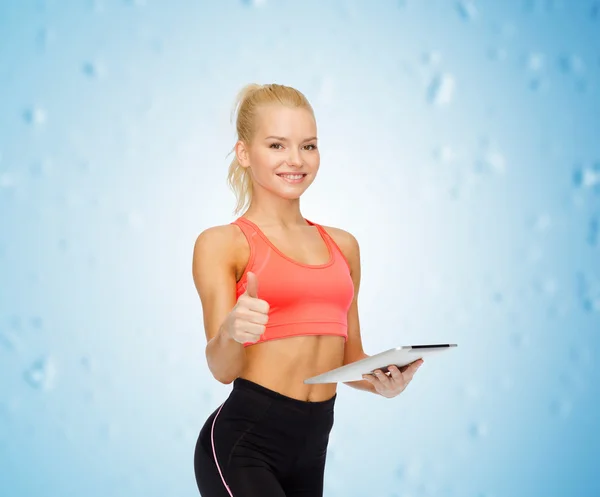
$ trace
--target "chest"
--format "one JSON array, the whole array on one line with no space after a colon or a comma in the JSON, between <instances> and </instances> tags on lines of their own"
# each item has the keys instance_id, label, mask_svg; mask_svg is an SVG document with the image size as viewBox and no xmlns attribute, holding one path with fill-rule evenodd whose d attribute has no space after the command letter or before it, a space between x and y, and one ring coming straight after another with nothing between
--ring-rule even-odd
<instances>
[{"instance_id":1,"label":"chest","mask_svg":"<svg viewBox=\"0 0 600 497\"><path fill-rule=\"evenodd\" d=\"M263 246L269 252L273 252L269 256L274 255L290 263L305 267L322 267L331 263L334 257L333 250L315 227L309 227L291 232L268 230L252 233L252 237L260 238ZM240 236L236 260L236 281L239 281L243 274L250 258L250 246L244 237Z\"/></svg>"}]
</instances>

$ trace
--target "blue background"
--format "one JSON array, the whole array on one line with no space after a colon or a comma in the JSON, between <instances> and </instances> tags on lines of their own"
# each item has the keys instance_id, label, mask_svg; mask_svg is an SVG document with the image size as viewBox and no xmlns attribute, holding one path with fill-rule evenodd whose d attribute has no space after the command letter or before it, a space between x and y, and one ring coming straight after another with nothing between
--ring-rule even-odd
<instances>
[{"instance_id":1,"label":"blue background","mask_svg":"<svg viewBox=\"0 0 600 497\"><path fill-rule=\"evenodd\" d=\"M4 0L0 2L0 495L9 497L126 496L194 496L193 449L201 425L232 389L213 380L205 362L202 312L191 274L192 243L204 228L233 221L234 196L224 182L235 137L229 114L236 92L248 82L288 84L304 92L315 108L322 156L320 175L302 199L302 212L309 220L349 230L361 244L363 275L359 303L364 347L371 354L405 343L456 342L460 347L426 362L405 392L391 400L340 385L325 477L325 496L435 497L600 496L600 372L596 360L600 344L600 2L591 0L493 0L317 1Z\"/></svg>"}]
</instances>

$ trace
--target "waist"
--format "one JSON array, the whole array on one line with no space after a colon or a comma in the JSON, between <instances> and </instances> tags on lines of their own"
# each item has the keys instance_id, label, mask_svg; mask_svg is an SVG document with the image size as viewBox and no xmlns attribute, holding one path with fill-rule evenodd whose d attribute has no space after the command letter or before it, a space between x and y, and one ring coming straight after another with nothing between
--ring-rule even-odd
<instances>
[{"instance_id":1,"label":"waist","mask_svg":"<svg viewBox=\"0 0 600 497\"><path fill-rule=\"evenodd\" d=\"M304 383L305 379L339 367L343 364L345 349L344 337L338 336L297 336L283 339L265 341L245 349L246 358L244 367L239 376L247 379L290 397L305 400L309 399L324 400L330 398L335 392L337 387L336 383L310 385Z\"/></svg>"},{"instance_id":2,"label":"waist","mask_svg":"<svg viewBox=\"0 0 600 497\"><path fill-rule=\"evenodd\" d=\"M245 391L268 399L282 407L288 407L300 412L308 414L323 412L331 412L334 408L335 403L337 396L337 391L328 399L316 401L303 400L294 398L267 387L263 385L243 377L237 377L233 383L233 390L241 391Z\"/></svg>"}]
</instances>

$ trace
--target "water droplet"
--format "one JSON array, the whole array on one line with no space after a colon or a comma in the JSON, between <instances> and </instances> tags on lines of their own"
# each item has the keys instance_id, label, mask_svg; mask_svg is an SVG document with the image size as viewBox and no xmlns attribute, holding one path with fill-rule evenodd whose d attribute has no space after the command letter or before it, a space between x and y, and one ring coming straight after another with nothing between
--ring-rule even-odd
<instances>
[{"instance_id":1,"label":"water droplet","mask_svg":"<svg viewBox=\"0 0 600 497\"><path fill-rule=\"evenodd\" d=\"M533 229L538 232L546 232L550 228L551 224L551 219L549 215L545 213L539 215L536 219L533 224Z\"/></svg>"},{"instance_id":2,"label":"water droplet","mask_svg":"<svg viewBox=\"0 0 600 497\"><path fill-rule=\"evenodd\" d=\"M13 333L9 331L0 332L0 343L7 349L11 350L15 350L19 348L19 342L17 336Z\"/></svg>"},{"instance_id":3,"label":"water droplet","mask_svg":"<svg viewBox=\"0 0 600 497\"><path fill-rule=\"evenodd\" d=\"M97 401L97 394L95 391L91 390L86 390L85 392L84 390L82 397L84 402L88 405L94 405Z\"/></svg>"},{"instance_id":4,"label":"water droplet","mask_svg":"<svg viewBox=\"0 0 600 497\"><path fill-rule=\"evenodd\" d=\"M58 249L62 252L66 252L69 248L69 242L65 237L61 237L58 241Z\"/></svg>"},{"instance_id":5,"label":"water droplet","mask_svg":"<svg viewBox=\"0 0 600 497\"><path fill-rule=\"evenodd\" d=\"M528 338L526 334L522 332L513 332L511 335L510 339L511 343L515 348L519 348L527 344L528 340Z\"/></svg>"},{"instance_id":6,"label":"water droplet","mask_svg":"<svg viewBox=\"0 0 600 497\"><path fill-rule=\"evenodd\" d=\"M82 356L80 359L80 363L82 367L85 371L89 372L91 371L93 366L93 362L91 358L88 356Z\"/></svg>"},{"instance_id":7,"label":"water droplet","mask_svg":"<svg viewBox=\"0 0 600 497\"><path fill-rule=\"evenodd\" d=\"M436 105L448 105L453 99L456 84L453 76L447 73L443 73L435 76L429 85L427 97L428 101Z\"/></svg>"},{"instance_id":8,"label":"water droplet","mask_svg":"<svg viewBox=\"0 0 600 497\"><path fill-rule=\"evenodd\" d=\"M44 50L49 45L56 40L56 32L52 29L47 27L43 27L37 32L36 37L36 43L40 49Z\"/></svg>"},{"instance_id":9,"label":"water droplet","mask_svg":"<svg viewBox=\"0 0 600 497\"><path fill-rule=\"evenodd\" d=\"M101 426L99 431L100 437L110 441L115 439L118 434L118 430L117 426L113 423L106 423Z\"/></svg>"},{"instance_id":10,"label":"water droplet","mask_svg":"<svg viewBox=\"0 0 600 497\"><path fill-rule=\"evenodd\" d=\"M266 5L267 1L265 0L242 0L242 3L253 7L261 7L265 5Z\"/></svg>"},{"instance_id":11,"label":"water droplet","mask_svg":"<svg viewBox=\"0 0 600 497\"><path fill-rule=\"evenodd\" d=\"M539 77L533 77L529 82L529 86L530 90L535 91L535 92L543 90L546 86L546 84L543 78Z\"/></svg>"},{"instance_id":12,"label":"water droplet","mask_svg":"<svg viewBox=\"0 0 600 497\"><path fill-rule=\"evenodd\" d=\"M506 169L505 160L502 154L497 151L489 150L484 152L482 156L476 163L476 170L483 173L487 173L489 172L499 174L501 175L505 173Z\"/></svg>"},{"instance_id":13,"label":"water droplet","mask_svg":"<svg viewBox=\"0 0 600 497\"><path fill-rule=\"evenodd\" d=\"M542 54L538 53L531 53L528 58L527 65L528 68L533 71L538 71L543 67L544 57Z\"/></svg>"},{"instance_id":14,"label":"water droplet","mask_svg":"<svg viewBox=\"0 0 600 497\"><path fill-rule=\"evenodd\" d=\"M584 366L588 366L592 364L592 353L589 347L582 345L576 346L571 346L569 353L571 360Z\"/></svg>"},{"instance_id":15,"label":"water droplet","mask_svg":"<svg viewBox=\"0 0 600 497\"><path fill-rule=\"evenodd\" d=\"M24 372L24 378L32 387L43 390L49 390L54 387L56 375L56 367L53 360L50 357L46 356L38 359Z\"/></svg>"},{"instance_id":16,"label":"water droplet","mask_svg":"<svg viewBox=\"0 0 600 497\"><path fill-rule=\"evenodd\" d=\"M495 47L488 50L488 56L491 60L495 60L502 61L506 60L508 55L506 49L502 48Z\"/></svg>"},{"instance_id":17,"label":"water droplet","mask_svg":"<svg viewBox=\"0 0 600 497\"><path fill-rule=\"evenodd\" d=\"M104 77L106 74L106 68L101 62L97 61L87 61L82 65L82 69L83 73L92 78L97 77Z\"/></svg>"},{"instance_id":18,"label":"water droplet","mask_svg":"<svg viewBox=\"0 0 600 497\"><path fill-rule=\"evenodd\" d=\"M397 479L403 480L418 479L422 471L423 467L423 463L417 459L413 459L407 462L399 464L396 469L395 474Z\"/></svg>"},{"instance_id":19,"label":"water droplet","mask_svg":"<svg viewBox=\"0 0 600 497\"><path fill-rule=\"evenodd\" d=\"M600 281L598 278L580 273L577 274L577 284L578 296L582 306L587 312L596 312L600 311Z\"/></svg>"},{"instance_id":20,"label":"water droplet","mask_svg":"<svg viewBox=\"0 0 600 497\"><path fill-rule=\"evenodd\" d=\"M41 329L43 326L43 319L39 316L32 316L30 319L30 323L33 328L37 330Z\"/></svg>"},{"instance_id":21,"label":"water droplet","mask_svg":"<svg viewBox=\"0 0 600 497\"><path fill-rule=\"evenodd\" d=\"M5 189L7 190L15 188L17 185L17 180L14 174L6 171L0 173L0 189Z\"/></svg>"},{"instance_id":22,"label":"water droplet","mask_svg":"<svg viewBox=\"0 0 600 497\"><path fill-rule=\"evenodd\" d=\"M445 163L452 162L456 157L455 153L450 146L438 146L434 151L434 158L440 162Z\"/></svg>"},{"instance_id":23,"label":"water droplet","mask_svg":"<svg viewBox=\"0 0 600 497\"><path fill-rule=\"evenodd\" d=\"M526 12L532 12L535 10L536 6L536 0L524 0L523 6L523 10Z\"/></svg>"},{"instance_id":24,"label":"water droplet","mask_svg":"<svg viewBox=\"0 0 600 497\"><path fill-rule=\"evenodd\" d=\"M425 53L424 53L422 57L423 64L428 65L438 65L441 61L441 53L438 51L430 51Z\"/></svg>"},{"instance_id":25,"label":"water droplet","mask_svg":"<svg viewBox=\"0 0 600 497\"><path fill-rule=\"evenodd\" d=\"M486 423L484 422L475 422L473 423L472 423L469 429L469 434L474 438L481 438L487 436L488 432L488 428Z\"/></svg>"},{"instance_id":26,"label":"water droplet","mask_svg":"<svg viewBox=\"0 0 600 497\"><path fill-rule=\"evenodd\" d=\"M30 165L29 170L31 176L38 177L44 177L48 176L51 172L53 167L52 159L47 158L42 160L36 161Z\"/></svg>"},{"instance_id":27,"label":"water droplet","mask_svg":"<svg viewBox=\"0 0 600 497\"><path fill-rule=\"evenodd\" d=\"M581 188L593 188L600 193L600 161L590 166L577 165L574 170L573 177L573 182L576 187Z\"/></svg>"},{"instance_id":28,"label":"water droplet","mask_svg":"<svg viewBox=\"0 0 600 497\"><path fill-rule=\"evenodd\" d=\"M91 8L93 13L100 13L104 11L104 1L102 0L91 0L90 5L91 3Z\"/></svg>"},{"instance_id":29,"label":"water droplet","mask_svg":"<svg viewBox=\"0 0 600 497\"><path fill-rule=\"evenodd\" d=\"M564 55L559 58L559 68L566 74L580 74L584 71L585 67L584 63L580 56L576 54L570 55Z\"/></svg>"},{"instance_id":30,"label":"water droplet","mask_svg":"<svg viewBox=\"0 0 600 497\"><path fill-rule=\"evenodd\" d=\"M591 217L588 226L588 233L587 240L589 244L593 247L600 247L600 216L595 215Z\"/></svg>"},{"instance_id":31,"label":"water droplet","mask_svg":"<svg viewBox=\"0 0 600 497\"><path fill-rule=\"evenodd\" d=\"M505 22L500 28L500 32L503 37L508 38L512 38L517 33L517 29L516 25L512 22Z\"/></svg>"},{"instance_id":32,"label":"water droplet","mask_svg":"<svg viewBox=\"0 0 600 497\"><path fill-rule=\"evenodd\" d=\"M30 124L38 125L42 125L46 123L47 119L47 114L45 110L40 107L35 106L31 108L24 111L23 116L26 122Z\"/></svg>"},{"instance_id":33,"label":"water droplet","mask_svg":"<svg viewBox=\"0 0 600 497\"><path fill-rule=\"evenodd\" d=\"M133 228L139 228L143 226L144 222L143 215L136 211L132 210L127 213L127 219L128 225L132 227Z\"/></svg>"},{"instance_id":34,"label":"water droplet","mask_svg":"<svg viewBox=\"0 0 600 497\"><path fill-rule=\"evenodd\" d=\"M473 1L471 0L464 0L456 2L456 9L458 13L463 20L468 21L474 20L477 16L477 10Z\"/></svg>"},{"instance_id":35,"label":"water droplet","mask_svg":"<svg viewBox=\"0 0 600 497\"><path fill-rule=\"evenodd\" d=\"M11 329L18 332L22 331L22 322L21 317L15 314L9 317L9 325Z\"/></svg>"},{"instance_id":36,"label":"water droplet","mask_svg":"<svg viewBox=\"0 0 600 497\"><path fill-rule=\"evenodd\" d=\"M556 295L558 287L556 280L549 276L537 281L536 280L534 287L538 293L542 294L542 296L549 297L553 297Z\"/></svg>"},{"instance_id":37,"label":"water droplet","mask_svg":"<svg viewBox=\"0 0 600 497\"><path fill-rule=\"evenodd\" d=\"M472 399L476 399L480 397L480 388L473 384L469 384L471 385L467 385L462 388L462 394L463 394L465 398Z\"/></svg>"},{"instance_id":38,"label":"water droplet","mask_svg":"<svg viewBox=\"0 0 600 497\"><path fill-rule=\"evenodd\" d=\"M571 412L573 407L572 403L569 399L561 398L562 399L557 399L551 402L550 406L550 410L551 414L556 415L561 418L567 418Z\"/></svg>"},{"instance_id":39,"label":"water droplet","mask_svg":"<svg viewBox=\"0 0 600 497\"><path fill-rule=\"evenodd\" d=\"M496 303L500 303L503 302L504 298L504 297L501 291L495 291L492 293L491 300Z\"/></svg>"}]
</instances>

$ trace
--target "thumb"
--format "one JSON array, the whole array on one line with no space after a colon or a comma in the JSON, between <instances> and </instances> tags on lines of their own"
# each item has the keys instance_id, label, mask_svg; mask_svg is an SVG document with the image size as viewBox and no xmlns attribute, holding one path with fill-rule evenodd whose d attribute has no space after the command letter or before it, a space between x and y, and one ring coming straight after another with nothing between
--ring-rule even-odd
<instances>
[{"instance_id":1,"label":"thumb","mask_svg":"<svg viewBox=\"0 0 600 497\"><path fill-rule=\"evenodd\" d=\"M256 298L258 298L257 291L258 293L258 285L257 278L255 274L251 272L247 272L247 283L246 294L251 297Z\"/></svg>"}]
</instances>

